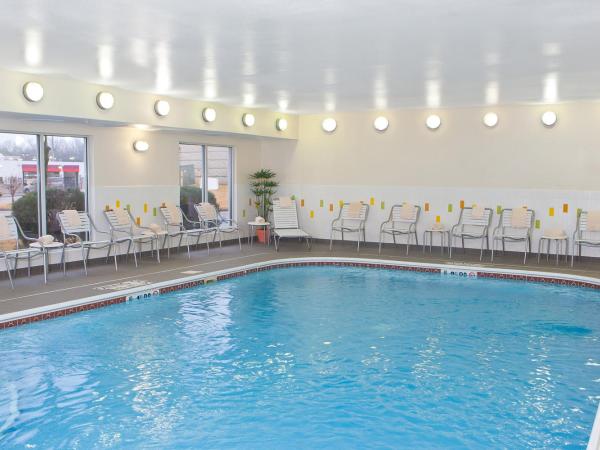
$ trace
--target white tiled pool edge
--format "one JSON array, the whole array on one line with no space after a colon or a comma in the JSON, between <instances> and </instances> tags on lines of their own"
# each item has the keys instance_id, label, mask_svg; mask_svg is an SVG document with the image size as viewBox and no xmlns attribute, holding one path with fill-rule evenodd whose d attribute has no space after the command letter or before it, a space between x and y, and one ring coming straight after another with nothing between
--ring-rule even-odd
<instances>
[{"instance_id":1,"label":"white tiled pool edge","mask_svg":"<svg viewBox=\"0 0 600 450\"><path fill-rule=\"evenodd\" d=\"M137 298L150 296L200 285L210 282L270 269L308 265L339 265L397 269L401 270L431 272L449 276L497 278L536 282L544 282L575 286L590 287L600 289L600 279L568 274L513 269L493 268L470 265L439 264L360 258L338 257L303 257L295 258L277 259L244 265L175 279L120 291L105 293L98 295L0 315L0 329L11 327L62 316L77 312L125 302ZM600 450L600 407L599 405L588 444L587 450Z\"/></svg>"}]
</instances>

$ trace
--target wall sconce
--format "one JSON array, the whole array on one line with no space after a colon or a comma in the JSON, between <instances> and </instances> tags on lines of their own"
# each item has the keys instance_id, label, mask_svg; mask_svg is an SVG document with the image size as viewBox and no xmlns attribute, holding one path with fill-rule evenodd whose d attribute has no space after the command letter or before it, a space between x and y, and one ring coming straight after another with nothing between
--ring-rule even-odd
<instances>
[{"instance_id":1,"label":"wall sconce","mask_svg":"<svg viewBox=\"0 0 600 450\"><path fill-rule=\"evenodd\" d=\"M138 140L134 141L133 146L134 150L138 152L145 152L149 150L149 143L146 141L141 140Z\"/></svg>"},{"instance_id":2,"label":"wall sconce","mask_svg":"<svg viewBox=\"0 0 600 450\"><path fill-rule=\"evenodd\" d=\"M255 117L253 114L249 113L245 113L242 117L242 122L245 127L250 127L254 126L255 122Z\"/></svg>"},{"instance_id":3,"label":"wall sconce","mask_svg":"<svg viewBox=\"0 0 600 450\"><path fill-rule=\"evenodd\" d=\"M168 115L170 111L170 105L168 101L164 100L157 100L154 105L154 109L156 114L159 116L163 117Z\"/></svg>"},{"instance_id":4,"label":"wall sconce","mask_svg":"<svg viewBox=\"0 0 600 450\"><path fill-rule=\"evenodd\" d=\"M215 109L213 108L207 107L202 110L202 117L204 121L210 123L215 121L216 119L217 114Z\"/></svg>"},{"instance_id":5,"label":"wall sconce","mask_svg":"<svg viewBox=\"0 0 600 450\"><path fill-rule=\"evenodd\" d=\"M37 102L41 101L44 95L44 91L43 87L40 83L36 82L26 82L23 87L23 94L26 99L31 102Z\"/></svg>"},{"instance_id":6,"label":"wall sconce","mask_svg":"<svg viewBox=\"0 0 600 450\"><path fill-rule=\"evenodd\" d=\"M110 110L114 105L114 97L110 92L102 91L97 94L96 98L96 102L99 108L103 110Z\"/></svg>"},{"instance_id":7,"label":"wall sconce","mask_svg":"<svg viewBox=\"0 0 600 450\"><path fill-rule=\"evenodd\" d=\"M278 118L276 121L275 125L277 130L280 131L286 131L288 127L288 121L284 118Z\"/></svg>"}]
</instances>

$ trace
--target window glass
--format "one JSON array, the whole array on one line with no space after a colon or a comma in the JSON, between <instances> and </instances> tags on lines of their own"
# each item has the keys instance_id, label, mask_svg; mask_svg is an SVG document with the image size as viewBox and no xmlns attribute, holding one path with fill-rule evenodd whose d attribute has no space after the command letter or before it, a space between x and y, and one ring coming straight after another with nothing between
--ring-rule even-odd
<instances>
[{"instance_id":1,"label":"window glass","mask_svg":"<svg viewBox=\"0 0 600 450\"><path fill-rule=\"evenodd\" d=\"M195 210L193 205L204 201L203 196L204 151L202 145L180 144L180 205L187 217L193 220L198 220Z\"/></svg>"},{"instance_id":2,"label":"window glass","mask_svg":"<svg viewBox=\"0 0 600 450\"><path fill-rule=\"evenodd\" d=\"M0 215L14 215L27 235L37 237L39 233L39 225L38 216L39 212L38 201L38 139L37 135L7 133L0 133Z\"/></svg>"},{"instance_id":3,"label":"window glass","mask_svg":"<svg viewBox=\"0 0 600 450\"><path fill-rule=\"evenodd\" d=\"M207 146L207 178L208 200L212 204L216 205L222 217L228 219L232 219L231 202L231 147Z\"/></svg>"},{"instance_id":4,"label":"window glass","mask_svg":"<svg viewBox=\"0 0 600 450\"><path fill-rule=\"evenodd\" d=\"M57 217L58 212L65 209L74 209L80 211L86 211L86 193L87 189L86 164L86 138L80 137L58 136L44 136L44 154L46 181L46 192L45 190L47 229L45 233L60 237L60 227Z\"/></svg>"}]
</instances>

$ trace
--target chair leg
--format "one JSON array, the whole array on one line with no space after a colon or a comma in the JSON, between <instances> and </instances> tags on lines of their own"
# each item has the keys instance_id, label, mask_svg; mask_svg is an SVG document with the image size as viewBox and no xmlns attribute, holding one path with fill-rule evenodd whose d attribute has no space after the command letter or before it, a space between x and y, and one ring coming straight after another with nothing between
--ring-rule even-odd
<instances>
[{"instance_id":1,"label":"chair leg","mask_svg":"<svg viewBox=\"0 0 600 450\"><path fill-rule=\"evenodd\" d=\"M483 237L482 236L481 243L480 260L481 263L483 257L484 241Z\"/></svg>"},{"instance_id":2,"label":"chair leg","mask_svg":"<svg viewBox=\"0 0 600 450\"><path fill-rule=\"evenodd\" d=\"M378 253L381 254L383 237L383 233L381 232L380 231L379 244L379 248Z\"/></svg>"},{"instance_id":3,"label":"chair leg","mask_svg":"<svg viewBox=\"0 0 600 450\"><path fill-rule=\"evenodd\" d=\"M238 228L237 232L238 236L239 248L241 252L242 249L241 236Z\"/></svg>"},{"instance_id":4,"label":"chair leg","mask_svg":"<svg viewBox=\"0 0 600 450\"><path fill-rule=\"evenodd\" d=\"M329 250L332 251L333 241L333 228L330 233L330 241Z\"/></svg>"},{"instance_id":5,"label":"chair leg","mask_svg":"<svg viewBox=\"0 0 600 450\"><path fill-rule=\"evenodd\" d=\"M109 248L109 255L112 248L113 252L115 268L115 271L118 271L117 252L118 253L113 247L113 245L110 245Z\"/></svg>"},{"instance_id":6,"label":"chair leg","mask_svg":"<svg viewBox=\"0 0 600 450\"><path fill-rule=\"evenodd\" d=\"M12 289L14 289L14 284L13 279L11 273L10 261L8 257L6 255L4 259L6 269L11 286Z\"/></svg>"},{"instance_id":7,"label":"chair leg","mask_svg":"<svg viewBox=\"0 0 600 450\"><path fill-rule=\"evenodd\" d=\"M63 276L66 276L66 247L67 246L63 245L61 255L61 261L63 268Z\"/></svg>"},{"instance_id":8,"label":"chair leg","mask_svg":"<svg viewBox=\"0 0 600 450\"><path fill-rule=\"evenodd\" d=\"M85 275L87 276L88 272L87 271L87 261L86 254L84 246L81 247L82 251L82 255L84 268ZM89 250L87 251L88 255L89 255Z\"/></svg>"}]
</instances>

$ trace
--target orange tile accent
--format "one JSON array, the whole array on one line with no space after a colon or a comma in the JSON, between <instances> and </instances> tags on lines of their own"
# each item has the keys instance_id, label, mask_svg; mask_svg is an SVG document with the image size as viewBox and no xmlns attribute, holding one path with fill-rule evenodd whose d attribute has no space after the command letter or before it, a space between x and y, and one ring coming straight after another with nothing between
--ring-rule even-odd
<instances>
[{"instance_id":1,"label":"orange tile accent","mask_svg":"<svg viewBox=\"0 0 600 450\"><path fill-rule=\"evenodd\" d=\"M139 226L141 223L141 219L138 215L138 217L136 217L136 224Z\"/></svg>"},{"instance_id":2,"label":"orange tile accent","mask_svg":"<svg viewBox=\"0 0 600 450\"><path fill-rule=\"evenodd\" d=\"M424 208L425 212L429 212L430 210L430 205L427 201L424 206Z\"/></svg>"},{"instance_id":3,"label":"orange tile accent","mask_svg":"<svg viewBox=\"0 0 600 450\"><path fill-rule=\"evenodd\" d=\"M329 206L329 211L332 212L333 212L334 207L333 203L330 203Z\"/></svg>"},{"instance_id":4,"label":"orange tile accent","mask_svg":"<svg viewBox=\"0 0 600 450\"><path fill-rule=\"evenodd\" d=\"M302 198L300 204L301 202L301 207L304 207L305 205L305 200L303 199Z\"/></svg>"},{"instance_id":5,"label":"orange tile accent","mask_svg":"<svg viewBox=\"0 0 600 450\"><path fill-rule=\"evenodd\" d=\"M460 209L464 209L465 205L465 201L464 200L460 200Z\"/></svg>"},{"instance_id":6,"label":"orange tile accent","mask_svg":"<svg viewBox=\"0 0 600 450\"><path fill-rule=\"evenodd\" d=\"M564 213L568 213L569 209L569 205L566 203L564 203L562 208L563 212Z\"/></svg>"}]
</instances>

